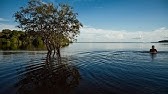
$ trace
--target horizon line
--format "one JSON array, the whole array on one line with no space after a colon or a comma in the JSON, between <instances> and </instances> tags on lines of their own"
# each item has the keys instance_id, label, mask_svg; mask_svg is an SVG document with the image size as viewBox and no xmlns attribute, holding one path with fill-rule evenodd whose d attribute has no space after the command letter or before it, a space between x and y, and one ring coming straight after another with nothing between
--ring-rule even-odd
<instances>
[{"instance_id":1,"label":"horizon line","mask_svg":"<svg viewBox=\"0 0 168 94\"><path fill-rule=\"evenodd\" d=\"M75 43L161 43L159 42L72 42Z\"/></svg>"}]
</instances>

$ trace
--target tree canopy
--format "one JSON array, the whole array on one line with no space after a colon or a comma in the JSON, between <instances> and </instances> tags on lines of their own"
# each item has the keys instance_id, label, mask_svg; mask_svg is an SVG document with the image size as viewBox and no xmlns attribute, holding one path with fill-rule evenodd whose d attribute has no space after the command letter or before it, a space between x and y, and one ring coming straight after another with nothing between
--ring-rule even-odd
<instances>
[{"instance_id":1,"label":"tree canopy","mask_svg":"<svg viewBox=\"0 0 168 94\"><path fill-rule=\"evenodd\" d=\"M30 0L28 3L28 5L24 7L21 7L20 10L15 13L14 16L17 22L19 23L18 27L23 29L23 30L29 34L33 35L33 37L38 37L35 35L40 35L38 36L42 37L43 41L47 48L49 54L51 55L53 50L54 50L53 56L56 52L57 54L57 56L60 57L60 49L63 45L68 44L76 40L77 35L79 35L80 31L79 31L82 26L82 25L78 19L77 20L77 16L78 14L73 12L73 8L67 4L63 4L55 5L52 3L44 3L40 0Z\"/></svg>"}]
</instances>

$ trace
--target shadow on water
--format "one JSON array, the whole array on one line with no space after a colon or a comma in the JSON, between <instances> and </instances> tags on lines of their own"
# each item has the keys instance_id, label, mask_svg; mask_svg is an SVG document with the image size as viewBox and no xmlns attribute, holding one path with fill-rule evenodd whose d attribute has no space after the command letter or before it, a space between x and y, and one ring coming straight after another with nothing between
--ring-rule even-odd
<instances>
[{"instance_id":1,"label":"shadow on water","mask_svg":"<svg viewBox=\"0 0 168 94\"><path fill-rule=\"evenodd\" d=\"M53 60L47 58L44 64L40 69L40 67L35 69L36 70L29 70L31 69L27 67L25 71L30 71L24 75L23 76L20 80L15 86L18 87L17 92L15 93L20 94L69 94L74 93L73 89L78 86L80 79L80 75L76 67L73 66L68 64L69 63L65 60L61 60L63 61L61 63L57 63L56 60L53 59Z\"/></svg>"}]
</instances>

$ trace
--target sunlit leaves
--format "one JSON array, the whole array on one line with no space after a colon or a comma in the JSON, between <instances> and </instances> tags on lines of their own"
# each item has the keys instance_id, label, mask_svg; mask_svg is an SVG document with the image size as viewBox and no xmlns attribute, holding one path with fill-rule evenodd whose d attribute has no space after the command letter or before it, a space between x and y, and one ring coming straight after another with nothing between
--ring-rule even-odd
<instances>
[{"instance_id":1,"label":"sunlit leaves","mask_svg":"<svg viewBox=\"0 0 168 94\"><path fill-rule=\"evenodd\" d=\"M19 11L14 14L15 20L21 24L17 27L19 27L26 31L27 32L33 34L32 32L35 32L35 34L39 34L43 39L43 40L47 47L50 47L47 49L54 50L55 50L55 48L59 49L60 48L66 44L68 44L73 41L74 41L76 36L80 33L79 30L82 25L77 18L77 13L74 13L72 7L71 7L67 4L60 4L56 6L53 5L55 4L49 3L44 3L40 0L30 0L28 3L28 5L24 7L21 7L20 11Z\"/></svg>"}]
</instances>

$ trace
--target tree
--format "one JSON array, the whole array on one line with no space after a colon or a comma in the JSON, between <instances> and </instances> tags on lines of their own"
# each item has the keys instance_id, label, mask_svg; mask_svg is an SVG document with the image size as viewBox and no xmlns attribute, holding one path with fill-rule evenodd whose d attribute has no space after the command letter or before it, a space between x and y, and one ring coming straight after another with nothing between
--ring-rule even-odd
<instances>
[{"instance_id":1,"label":"tree","mask_svg":"<svg viewBox=\"0 0 168 94\"><path fill-rule=\"evenodd\" d=\"M80 32L79 30L82 25L77 18L77 13L74 13L72 7L66 4L61 4L54 6L54 4L50 3L44 3L40 0L30 0L27 6L23 7L20 8L20 11L17 11L14 15L16 22L18 22L20 23L18 27L23 29L24 30L29 34L34 35L35 38L37 34L41 36L45 45L46 45L48 52L49 56L51 56L53 49L54 51L53 56L56 53L59 61L60 57L60 50L65 44L69 44L71 42L75 41L75 39Z\"/></svg>"},{"instance_id":2,"label":"tree","mask_svg":"<svg viewBox=\"0 0 168 94\"><path fill-rule=\"evenodd\" d=\"M19 49L26 50L24 49L29 50L31 49L32 51L32 47L34 49L38 48L39 49L45 49L45 44L44 46L43 41L42 37L41 37L38 35L36 35L36 37L31 36L33 35L29 35L23 31L14 30L4 29L4 31L3 29L1 33L0 31L0 50L17 50Z\"/></svg>"},{"instance_id":3,"label":"tree","mask_svg":"<svg viewBox=\"0 0 168 94\"><path fill-rule=\"evenodd\" d=\"M11 30L7 29L6 29L2 30L2 32L3 36L1 37L8 39L10 38Z\"/></svg>"}]
</instances>

